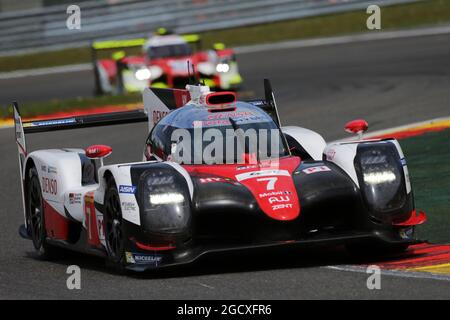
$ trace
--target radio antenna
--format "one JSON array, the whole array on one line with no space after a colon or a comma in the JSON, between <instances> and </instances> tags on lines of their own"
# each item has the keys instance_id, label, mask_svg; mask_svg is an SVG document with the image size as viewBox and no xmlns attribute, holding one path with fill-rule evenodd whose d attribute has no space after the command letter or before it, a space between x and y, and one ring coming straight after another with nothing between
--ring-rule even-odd
<instances>
[{"instance_id":1,"label":"radio antenna","mask_svg":"<svg viewBox=\"0 0 450 320\"><path fill-rule=\"evenodd\" d=\"M191 63L193 76L194 81L196 85L200 85L200 80L198 76L195 71L195 65Z\"/></svg>"},{"instance_id":2,"label":"radio antenna","mask_svg":"<svg viewBox=\"0 0 450 320\"><path fill-rule=\"evenodd\" d=\"M190 66L191 64L189 60L187 60L187 64L188 74L189 83L190 85L194 85L195 79L193 79L193 77L191 73L191 70Z\"/></svg>"}]
</instances>

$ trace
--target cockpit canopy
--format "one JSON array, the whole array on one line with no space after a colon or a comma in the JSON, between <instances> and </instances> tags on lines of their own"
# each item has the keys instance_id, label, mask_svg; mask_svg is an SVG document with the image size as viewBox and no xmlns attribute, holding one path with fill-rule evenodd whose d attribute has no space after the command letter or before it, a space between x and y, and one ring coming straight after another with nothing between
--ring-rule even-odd
<instances>
[{"instance_id":1,"label":"cockpit canopy","mask_svg":"<svg viewBox=\"0 0 450 320\"><path fill-rule=\"evenodd\" d=\"M181 164L222 164L258 162L262 160L273 159L288 155L289 151L286 146L285 141L278 127L269 115L259 108L248 103L242 102L236 102L236 108L225 110L216 110L192 104L172 111L155 125L147 140L147 153L164 160L170 159Z\"/></svg>"},{"instance_id":2,"label":"cockpit canopy","mask_svg":"<svg viewBox=\"0 0 450 320\"><path fill-rule=\"evenodd\" d=\"M192 49L188 42L187 42L181 37L177 35L167 35L163 36L154 36L148 39L148 40L144 46L144 51L146 52L148 59L174 58L188 56L192 54Z\"/></svg>"}]
</instances>

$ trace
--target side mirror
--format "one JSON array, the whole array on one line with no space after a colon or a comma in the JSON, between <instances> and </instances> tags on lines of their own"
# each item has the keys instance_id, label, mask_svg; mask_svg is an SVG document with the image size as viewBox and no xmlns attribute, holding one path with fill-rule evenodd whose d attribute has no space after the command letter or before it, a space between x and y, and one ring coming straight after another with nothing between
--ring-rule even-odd
<instances>
[{"instance_id":1,"label":"side mirror","mask_svg":"<svg viewBox=\"0 0 450 320\"><path fill-rule=\"evenodd\" d=\"M85 149L85 154L88 158L93 159L100 159L101 166L103 166L103 158L107 157L112 153L112 149L110 146L102 145L92 145Z\"/></svg>"},{"instance_id":2,"label":"side mirror","mask_svg":"<svg viewBox=\"0 0 450 320\"><path fill-rule=\"evenodd\" d=\"M362 119L359 119L348 122L345 126L345 131L353 134L357 134L358 135L358 139L361 140L362 138L363 133L368 129L368 122Z\"/></svg>"}]
</instances>

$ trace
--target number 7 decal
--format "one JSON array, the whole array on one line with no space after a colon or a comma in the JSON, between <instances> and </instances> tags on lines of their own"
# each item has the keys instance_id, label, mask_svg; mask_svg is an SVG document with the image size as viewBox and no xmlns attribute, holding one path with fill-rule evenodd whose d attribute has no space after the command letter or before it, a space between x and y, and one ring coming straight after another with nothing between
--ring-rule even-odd
<instances>
[{"instance_id":1,"label":"number 7 decal","mask_svg":"<svg viewBox=\"0 0 450 320\"><path fill-rule=\"evenodd\" d=\"M268 181L266 189L269 190L274 190L275 188L275 184L278 179L278 177L268 177L266 178L258 178L257 180L258 182L263 181Z\"/></svg>"}]
</instances>

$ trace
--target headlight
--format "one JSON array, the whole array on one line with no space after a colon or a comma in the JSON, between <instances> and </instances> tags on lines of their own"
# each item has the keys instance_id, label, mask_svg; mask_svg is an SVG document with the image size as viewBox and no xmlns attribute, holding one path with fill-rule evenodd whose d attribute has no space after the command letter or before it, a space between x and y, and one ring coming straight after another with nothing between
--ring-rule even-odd
<instances>
[{"instance_id":1,"label":"headlight","mask_svg":"<svg viewBox=\"0 0 450 320\"><path fill-rule=\"evenodd\" d=\"M402 167L398 153L394 145L390 143L384 143L382 144L362 144L358 146L358 153L355 159L355 167L359 173L359 178L360 186L367 204L371 212L377 216L386 213L393 212L404 206L406 199L406 192L404 178L402 171Z\"/></svg>"},{"instance_id":2,"label":"headlight","mask_svg":"<svg viewBox=\"0 0 450 320\"><path fill-rule=\"evenodd\" d=\"M165 165L155 165L150 169L145 171L139 176L138 192L141 214L141 226L145 229L149 231L161 233L176 233L186 231L190 223L191 212L190 205L190 196L189 189L183 176L172 168Z\"/></svg>"},{"instance_id":3,"label":"headlight","mask_svg":"<svg viewBox=\"0 0 450 320\"><path fill-rule=\"evenodd\" d=\"M230 69L230 68L229 64L225 63L218 63L216 67L216 71L220 73L225 73L229 71Z\"/></svg>"},{"instance_id":4,"label":"headlight","mask_svg":"<svg viewBox=\"0 0 450 320\"><path fill-rule=\"evenodd\" d=\"M373 185L388 183L395 181L396 177L396 176L393 172L389 171L379 171L381 172L377 172L363 173L363 178L365 183Z\"/></svg>"},{"instance_id":5,"label":"headlight","mask_svg":"<svg viewBox=\"0 0 450 320\"><path fill-rule=\"evenodd\" d=\"M147 68L141 68L136 71L135 74L136 79L141 81L150 79L151 77L151 73L149 69Z\"/></svg>"},{"instance_id":6,"label":"headlight","mask_svg":"<svg viewBox=\"0 0 450 320\"><path fill-rule=\"evenodd\" d=\"M171 204L183 203L185 199L182 193L165 193L163 194L150 194L149 198L150 202L152 205Z\"/></svg>"}]
</instances>

